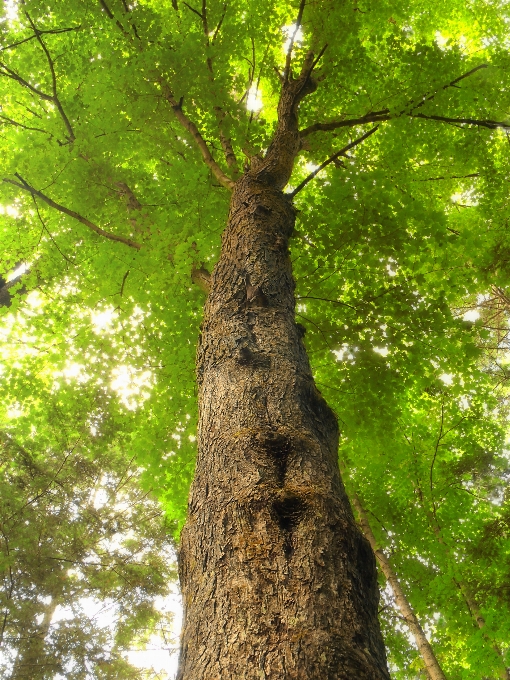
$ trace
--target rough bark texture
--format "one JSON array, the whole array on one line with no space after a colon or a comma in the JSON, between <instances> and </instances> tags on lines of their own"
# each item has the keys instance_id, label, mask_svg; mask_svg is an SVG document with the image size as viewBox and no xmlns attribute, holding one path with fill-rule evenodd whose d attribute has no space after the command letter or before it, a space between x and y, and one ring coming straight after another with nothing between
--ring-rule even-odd
<instances>
[{"instance_id":1,"label":"rough bark texture","mask_svg":"<svg viewBox=\"0 0 510 680\"><path fill-rule=\"evenodd\" d=\"M378 596L375 563L369 544L357 529L340 477L337 458L338 432L336 417L315 387L302 339L302 329L294 322L294 285L287 243L294 227L295 209L281 190L288 181L299 145L296 109L301 98L314 89L309 70L284 84L279 110L279 125L266 158L252 164L251 170L236 182L219 262L213 272L197 359L200 413L197 466L180 551L180 574L185 612L179 680L275 679L368 680L388 679L384 648L377 619Z\"/></svg>"},{"instance_id":2,"label":"rough bark texture","mask_svg":"<svg viewBox=\"0 0 510 680\"><path fill-rule=\"evenodd\" d=\"M360 523L364 534L369 542L380 565L382 572L390 585L397 605L407 625L412 633L428 674L431 680L447 680L430 644L412 608L388 559L384 553L378 546L364 510L358 497L355 493L351 499L360 519Z\"/></svg>"}]
</instances>

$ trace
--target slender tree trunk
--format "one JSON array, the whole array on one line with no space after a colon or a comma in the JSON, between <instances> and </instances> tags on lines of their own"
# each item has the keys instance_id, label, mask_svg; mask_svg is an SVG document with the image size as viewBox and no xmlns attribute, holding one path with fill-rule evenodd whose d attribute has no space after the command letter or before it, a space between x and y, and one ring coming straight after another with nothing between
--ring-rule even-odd
<instances>
[{"instance_id":1,"label":"slender tree trunk","mask_svg":"<svg viewBox=\"0 0 510 680\"><path fill-rule=\"evenodd\" d=\"M391 587L398 607L406 623L413 635L428 674L431 680L447 680L436 658L433 650L412 608L388 559L384 553L378 546L364 509L356 493L351 496L352 503L359 516L361 527L365 536L369 542L384 575Z\"/></svg>"},{"instance_id":2,"label":"slender tree trunk","mask_svg":"<svg viewBox=\"0 0 510 680\"><path fill-rule=\"evenodd\" d=\"M469 588L460 577L454 576L453 581L460 591L468 610L479 629L483 631L483 636L486 641L492 648L499 658L501 666L498 672L500 680L510 680L510 668L507 667L504 660L504 656L498 644L492 640L484 630L486 622L480 611L480 609L473 596ZM443 547L450 563L452 564L452 558L450 548L443 538L441 529L434 514L426 506L421 488L417 486L418 495L423 509L428 519L434 533L438 541Z\"/></svg>"},{"instance_id":3,"label":"slender tree trunk","mask_svg":"<svg viewBox=\"0 0 510 680\"><path fill-rule=\"evenodd\" d=\"M287 242L293 231L296 211L282 190L289 178L299 146L296 110L300 99L314 89L309 59L300 77L284 84L279 109L279 124L269 152L236 182L219 262L213 272L197 359L199 403L198 459L180 551L180 573L185 612L179 680L271 679L278 680L380 680L389 678L377 616L378 596L375 562L370 547L357 528L340 477L337 458L338 430L335 416L315 387L300 330L294 319L294 286Z\"/></svg>"},{"instance_id":4,"label":"slender tree trunk","mask_svg":"<svg viewBox=\"0 0 510 680\"><path fill-rule=\"evenodd\" d=\"M34 626L34 622L32 619L27 626L26 630L22 631L22 638L19 643L18 648L18 652L10 678L10 680L34 680L41 677L49 677L50 673L59 671L59 665L51 662L47 654L46 639L50 629L51 621L55 612L58 602L53 597L49 604L46 605L43 612L43 618L40 624Z\"/></svg>"}]
</instances>

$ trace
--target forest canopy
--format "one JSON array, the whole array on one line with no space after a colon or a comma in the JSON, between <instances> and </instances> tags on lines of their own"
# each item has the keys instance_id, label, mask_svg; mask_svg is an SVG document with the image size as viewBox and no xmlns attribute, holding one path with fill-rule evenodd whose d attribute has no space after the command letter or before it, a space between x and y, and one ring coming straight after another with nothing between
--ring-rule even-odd
<instances>
[{"instance_id":1,"label":"forest canopy","mask_svg":"<svg viewBox=\"0 0 510 680\"><path fill-rule=\"evenodd\" d=\"M12 512L19 513L19 550L27 557L42 540L30 500L51 486L40 498L48 511L46 558L86 554L100 540L88 494L98 479L110 479L113 498L130 465L137 483L123 490L136 509L122 521L137 524L151 567L136 565L137 544L127 546L125 573L105 579L90 566L86 588L115 591L126 606L115 643L96 641L87 677L132 677L121 661L123 646L144 627L153 631L161 619L150 603L175 577L172 547L182 528L196 456L197 396L194 362L210 274L218 259L235 179L265 156L278 123L278 104L291 41L296 75L312 51L319 86L299 105L300 149L287 188L299 213L290 246L296 289L296 313L317 386L339 419L339 463L348 493L363 509L379 547L388 558L449 680L507 677L510 659L510 522L508 414L510 283L509 181L510 119L510 10L507 2L324 0L307 3L297 27L298 3L270 0L188 3L177 0L51 0L4 1L0 26L0 150L2 161L0 205L0 336L2 340L0 434L2 476L1 562L4 631L15 640L17 627L33 625L14 620L10 600L17 597L27 622L44 615L41 597L80 599L81 588L59 561L26 588L39 597L37 608L23 590L13 590L12 569L30 570L9 547ZM382 573L380 616L393 679L425 676L424 663ZM100 643L120 649L114 676L106 674ZM125 584L139 578L139 602L130 603ZM103 529L121 521L104 510ZM7 642L7 661L15 668L12 642ZM84 638L76 634L77 665ZM103 556L112 567L119 555ZM151 517L159 506L166 517ZM50 669L39 677L58 678ZM82 531L79 545L69 539Z\"/></svg>"}]
</instances>

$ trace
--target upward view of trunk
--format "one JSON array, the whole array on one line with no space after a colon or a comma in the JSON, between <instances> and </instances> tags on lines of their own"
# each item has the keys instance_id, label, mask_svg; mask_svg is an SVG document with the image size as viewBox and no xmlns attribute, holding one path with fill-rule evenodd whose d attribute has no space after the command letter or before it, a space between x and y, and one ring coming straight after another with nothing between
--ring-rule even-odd
<instances>
[{"instance_id":1,"label":"upward view of trunk","mask_svg":"<svg viewBox=\"0 0 510 680\"><path fill-rule=\"evenodd\" d=\"M380 565L382 571L392 590L397 605L414 638L430 680L446 680L446 677L422 628L386 555L378 546L370 525L365 511L357 495L353 493L351 497L354 508L358 514L363 532L369 542Z\"/></svg>"},{"instance_id":2,"label":"upward view of trunk","mask_svg":"<svg viewBox=\"0 0 510 680\"><path fill-rule=\"evenodd\" d=\"M235 184L220 258L212 276L197 358L199 405L198 459L180 551L180 574L185 614L178 680L298 679L303 680L380 680L389 678L377 616L378 598L375 562L370 546L357 528L340 478L337 455L338 431L336 418L315 386L302 339L302 329L294 322L294 287L288 245L297 212L282 191L289 178L299 146L296 110L300 100L314 89L309 59L299 78L283 84L277 131L265 158L255 163Z\"/></svg>"}]
</instances>

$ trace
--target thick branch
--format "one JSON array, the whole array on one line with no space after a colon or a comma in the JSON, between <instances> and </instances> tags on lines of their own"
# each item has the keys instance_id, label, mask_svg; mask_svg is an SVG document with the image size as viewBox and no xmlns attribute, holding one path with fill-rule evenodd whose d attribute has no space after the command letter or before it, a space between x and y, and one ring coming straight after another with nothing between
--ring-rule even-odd
<instances>
[{"instance_id":1,"label":"thick branch","mask_svg":"<svg viewBox=\"0 0 510 680\"><path fill-rule=\"evenodd\" d=\"M17 182L6 178L2 180L32 194L30 195L38 197L51 207L62 213L67 215L80 222L99 235L110 240L122 243L137 250L141 249L141 244L135 242L129 239L113 234L102 229L81 215L57 203L47 196L30 185L18 174L14 175L21 181Z\"/></svg>"},{"instance_id":2,"label":"thick branch","mask_svg":"<svg viewBox=\"0 0 510 680\"><path fill-rule=\"evenodd\" d=\"M171 106L177 119L186 130L191 134L201 153L204 161L221 185L231 190L233 189L235 182L226 175L218 164L214 159L208 148L206 143L195 124L189 119L182 109L182 104L176 100L167 83L162 83L163 94Z\"/></svg>"},{"instance_id":3,"label":"thick branch","mask_svg":"<svg viewBox=\"0 0 510 680\"><path fill-rule=\"evenodd\" d=\"M282 82L281 91L278 107L278 123L271 143L263 160L257 157L252 158L252 165L249 172L257 181L269 184L279 190L283 189L289 180L291 175L295 159L301 148L301 143L298 126L298 108L301 101L308 95L315 91L317 84L312 75L314 60L314 54L310 52L306 55L300 74L296 79L292 78Z\"/></svg>"},{"instance_id":4,"label":"thick branch","mask_svg":"<svg viewBox=\"0 0 510 680\"><path fill-rule=\"evenodd\" d=\"M377 125L362 136L349 144L334 154L320 165L297 186L289 195L292 198L298 193L312 180L313 180L318 173L341 156L346 156L348 151L361 143L370 136L376 132L379 126Z\"/></svg>"}]
</instances>

